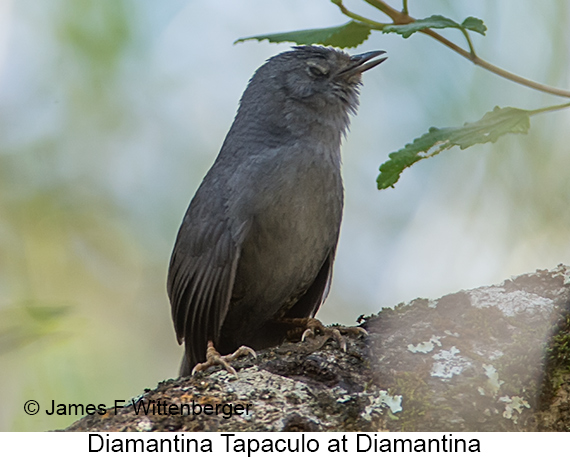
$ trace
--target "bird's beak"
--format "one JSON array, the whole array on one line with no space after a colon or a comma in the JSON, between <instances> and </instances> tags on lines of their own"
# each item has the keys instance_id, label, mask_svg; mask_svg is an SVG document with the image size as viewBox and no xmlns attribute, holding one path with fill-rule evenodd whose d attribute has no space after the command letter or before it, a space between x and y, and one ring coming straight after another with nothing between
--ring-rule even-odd
<instances>
[{"instance_id":1,"label":"bird's beak","mask_svg":"<svg viewBox=\"0 0 570 457\"><path fill-rule=\"evenodd\" d=\"M350 57L351 64L345 69L340 73L344 76L351 76L356 74L360 74L366 71L375 67L386 60L387 56L376 60L371 60L385 53L385 51L380 50L378 51L374 51L368 52L361 54L355 55Z\"/></svg>"}]
</instances>

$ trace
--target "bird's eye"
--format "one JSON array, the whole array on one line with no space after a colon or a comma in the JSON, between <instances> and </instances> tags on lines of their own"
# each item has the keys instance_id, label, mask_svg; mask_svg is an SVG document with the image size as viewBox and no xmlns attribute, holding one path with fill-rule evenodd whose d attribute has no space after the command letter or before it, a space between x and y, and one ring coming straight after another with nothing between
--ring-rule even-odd
<instances>
[{"instance_id":1,"label":"bird's eye","mask_svg":"<svg viewBox=\"0 0 570 457\"><path fill-rule=\"evenodd\" d=\"M328 68L324 67L325 66L318 64L320 63L312 62L311 61L307 63L308 67L307 66L309 73L313 76L318 77L322 77L327 76L329 72Z\"/></svg>"}]
</instances>

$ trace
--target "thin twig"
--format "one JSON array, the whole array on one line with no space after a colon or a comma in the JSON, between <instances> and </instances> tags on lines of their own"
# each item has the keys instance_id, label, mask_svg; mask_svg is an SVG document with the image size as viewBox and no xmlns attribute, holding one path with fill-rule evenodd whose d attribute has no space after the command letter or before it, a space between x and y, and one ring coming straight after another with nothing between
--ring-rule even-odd
<instances>
[{"instance_id":1,"label":"thin twig","mask_svg":"<svg viewBox=\"0 0 570 457\"><path fill-rule=\"evenodd\" d=\"M565 103L567 104L561 104L542 108L529 111L529 116L531 116L545 112L550 112L570 107L570 103Z\"/></svg>"},{"instance_id":2,"label":"thin twig","mask_svg":"<svg viewBox=\"0 0 570 457\"><path fill-rule=\"evenodd\" d=\"M401 12L393 8L381 0L363 0L367 3L383 12L387 15L393 20L394 24L399 24L397 25L413 22L416 20L407 14L407 12Z\"/></svg>"},{"instance_id":3,"label":"thin twig","mask_svg":"<svg viewBox=\"0 0 570 457\"><path fill-rule=\"evenodd\" d=\"M470 54L474 57L476 57L476 55L474 47L470 38L469 32L464 28L461 28L461 30L463 34L466 39L470 52Z\"/></svg>"},{"instance_id":4,"label":"thin twig","mask_svg":"<svg viewBox=\"0 0 570 457\"><path fill-rule=\"evenodd\" d=\"M546 85L530 80L509 72L486 61L478 57L471 54L434 31L430 29L425 29L420 31L420 32L430 36L477 65L497 75L514 82L543 92L559 96L570 98L570 91Z\"/></svg>"},{"instance_id":5,"label":"thin twig","mask_svg":"<svg viewBox=\"0 0 570 457\"><path fill-rule=\"evenodd\" d=\"M366 24L377 30L382 30L384 26L388 25L390 24L385 24L377 22L362 16L350 11L343 5L342 1L337 1L333 0L333 4L334 3L338 6L342 13L351 18L355 20Z\"/></svg>"}]
</instances>

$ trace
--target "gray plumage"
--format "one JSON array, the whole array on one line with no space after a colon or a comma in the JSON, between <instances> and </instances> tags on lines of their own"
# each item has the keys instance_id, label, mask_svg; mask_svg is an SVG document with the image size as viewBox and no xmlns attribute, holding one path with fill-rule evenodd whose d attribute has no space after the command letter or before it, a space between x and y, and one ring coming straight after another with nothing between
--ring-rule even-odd
<instances>
[{"instance_id":1,"label":"gray plumage","mask_svg":"<svg viewBox=\"0 0 570 457\"><path fill-rule=\"evenodd\" d=\"M185 344L185 354L180 375L188 375L196 363L204 361L208 339L223 355L245 345L258 349L277 344L284 338L287 328L277 322L280 318L313 317L328 294L342 216L343 202L340 147L342 137L349 125L349 114L356 111L361 73L384 60L370 61L383 52L374 52L352 57L345 53L330 48L303 46L271 57L252 77L241 99L239 109L218 156L192 200L181 225L172 255L168 277L168 289L177 339Z\"/></svg>"}]
</instances>

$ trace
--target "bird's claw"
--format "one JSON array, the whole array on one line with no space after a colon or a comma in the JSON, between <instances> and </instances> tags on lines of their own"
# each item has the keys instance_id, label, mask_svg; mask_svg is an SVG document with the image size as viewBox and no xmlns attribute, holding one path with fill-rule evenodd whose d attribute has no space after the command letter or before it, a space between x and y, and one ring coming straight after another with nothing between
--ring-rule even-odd
<instances>
[{"instance_id":1,"label":"bird's claw","mask_svg":"<svg viewBox=\"0 0 570 457\"><path fill-rule=\"evenodd\" d=\"M315 335L314 331L310 328L307 328L303 333L301 339L302 342L304 342L307 337L314 337Z\"/></svg>"},{"instance_id":2,"label":"bird's claw","mask_svg":"<svg viewBox=\"0 0 570 457\"><path fill-rule=\"evenodd\" d=\"M367 336L368 332L364 329L360 327L347 327L343 326L329 327L325 327L318 319L312 318L307 318L305 324L307 329L302 333L301 341L305 341L309 337L315 337L317 333L324 335L326 338L325 342L332 338L337 342L342 351L346 352L347 348L346 339L342 336L341 332L358 336Z\"/></svg>"},{"instance_id":3,"label":"bird's claw","mask_svg":"<svg viewBox=\"0 0 570 457\"><path fill-rule=\"evenodd\" d=\"M237 373L230 363L239 357L247 355L251 355L255 358L257 358L256 352L251 348L246 346L242 346L233 353L225 356L223 356L214 348L213 342L209 341L206 356L206 362L199 363L192 369L192 375L198 372L203 371L212 366L221 366L229 373L237 377Z\"/></svg>"}]
</instances>

